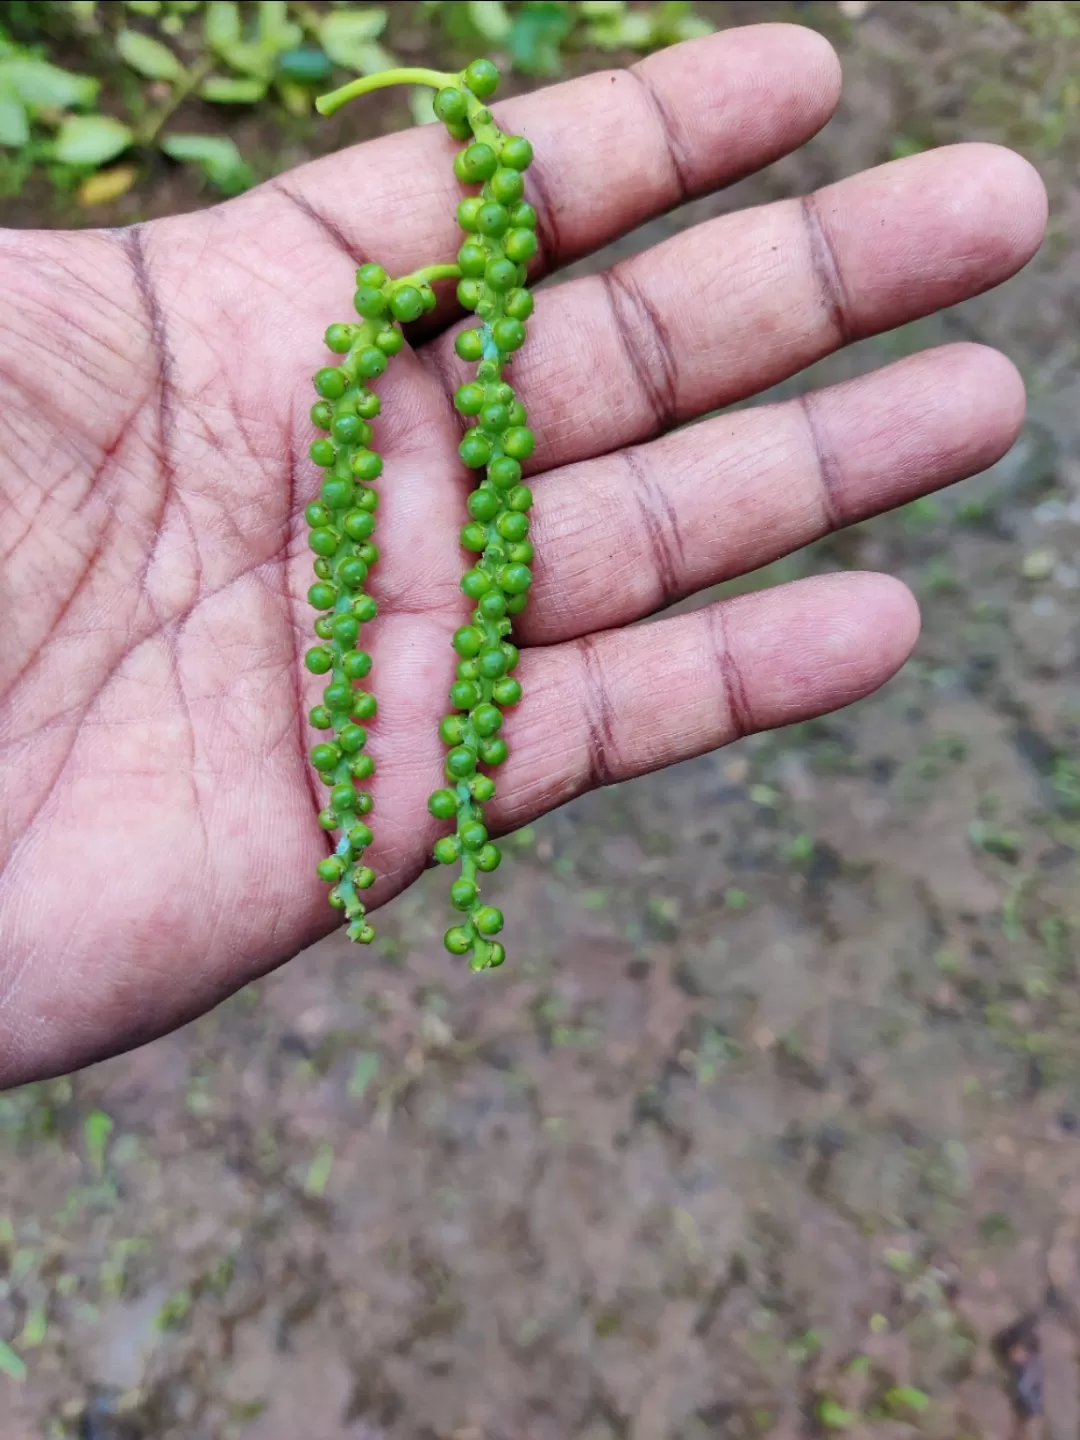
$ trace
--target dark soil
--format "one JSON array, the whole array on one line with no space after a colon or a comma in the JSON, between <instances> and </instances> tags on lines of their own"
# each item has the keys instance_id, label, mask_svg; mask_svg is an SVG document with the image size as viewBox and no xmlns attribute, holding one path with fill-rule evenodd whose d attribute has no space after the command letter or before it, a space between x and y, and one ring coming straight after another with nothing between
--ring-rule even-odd
<instances>
[{"instance_id":1,"label":"dark soil","mask_svg":"<svg viewBox=\"0 0 1080 1440\"><path fill-rule=\"evenodd\" d=\"M0 1378L4 1440L676 1440L817 1433L1073 1439L1080 1431L1080 1007L1076 970L1080 881L1080 397L1075 366L1078 261L1068 145L1053 152L1055 41L1032 45L1006 14L910 2L875 6L856 27L825 5L801 11L830 30L845 59L846 98L836 121L797 157L633 236L624 250L724 209L801 191L886 158L900 146L978 135L1016 142L1043 166L1055 200L1053 236L1039 260L1001 292L818 366L797 385L817 384L956 335L983 338L1012 354L1031 382L1031 419L1020 445L989 474L844 534L746 583L843 565L894 570L921 596L926 627L915 660L877 696L830 719L779 732L574 803L511 840L499 890L515 934L514 962L493 982L462 975L441 951L442 881L432 874L383 912L374 957L331 940L178 1035L74 1078L0 1097L0 1331L29 1364L24 1384ZM96 1109L113 1118L102 1162L93 1140ZM762 4L721 7L738 21L781 13ZM184 200L166 185L146 208L154 214Z\"/></svg>"}]
</instances>

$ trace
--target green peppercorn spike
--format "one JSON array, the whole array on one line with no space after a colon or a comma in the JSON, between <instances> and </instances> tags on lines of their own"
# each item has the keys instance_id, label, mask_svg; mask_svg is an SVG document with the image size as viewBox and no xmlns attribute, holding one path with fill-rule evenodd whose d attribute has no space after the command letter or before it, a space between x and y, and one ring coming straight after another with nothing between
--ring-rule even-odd
<instances>
[{"instance_id":1,"label":"green peppercorn spike","mask_svg":"<svg viewBox=\"0 0 1080 1440\"><path fill-rule=\"evenodd\" d=\"M495 781L479 767L498 767L508 756L502 713L521 701L517 648L509 641L513 618L525 609L532 580L528 514L533 497L520 478L536 444L523 407L503 373L524 342L534 303L526 284L527 267L538 251L537 215L525 196L525 175L534 155L528 139L500 131L487 104L499 85L499 72L488 59L476 59L457 76L411 66L362 77L315 101L326 116L354 97L399 82L433 87L435 115L463 147L454 158L455 175L470 190L456 207L463 238L455 264L437 265L392 281L378 264L358 269L354 306L360 322L329 327L326 344L343 362L317 372L312 458L327 471L318 505L307 512L317 580L308 597L321 615L315 627L322 644L308 652L307 666L330 680L311 718L316 728L334 732L312 749L312 762L330 787L330 802L319 823L345 831L334 855L321 863L320 874L333 885L330 903L346 912L353 939L371 938L358 892L375 881L371 869L357 862L372 832L355 817L370 810L370 796L352 784L373 772L363 724L375 714L375 697L351 688L370 670L370 657L357 647L361 626L374 619L378 607L363 587L378 554L372 540L376 494L367 487L382 471L367 422L378 414L378 399L368 387L403 345L400 328L435 307L432 280L455 278L460 306L476 315L476 325L460 331L454 345L461 360L476 366L475 378L457 389L454 408L471 422L458 448L463 467L483 473L468 501L460 542L472 559L460 582L462 591L475 605L471 621L453 633L457 675L450 689L451 712L440 723L448 784L428 800L432 817L456 825L434 845L438 863L462 867L451 887L451 903L461 916L444 938L451 954L466 956L473 971L503 964L502 913L481 896L481 877L498 867L501 852L489 839L483 808L495 797Z\"/></svg>"}]
</instances>

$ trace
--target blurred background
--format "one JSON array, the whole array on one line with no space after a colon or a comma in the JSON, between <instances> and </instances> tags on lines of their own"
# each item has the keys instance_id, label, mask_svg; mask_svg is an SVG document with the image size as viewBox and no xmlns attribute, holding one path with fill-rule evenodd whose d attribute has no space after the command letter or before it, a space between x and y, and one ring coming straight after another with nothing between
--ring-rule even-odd
<instances>
[{"instance_id":1,"label":"blurred background","mask_svg":"<svg viewBox=\"0 0 1080 1440\"><path fill-rule=\"evenodd\" d=\"M1080 420L1077 196L1080 6L1072 3L437 3L351 4L8 0L0 5L0 193L8 226L114 225L212 203L316 154L430 117L426 97L387 91L325 123L312 116L312 95L349 77L404 62L454 68L481 52L503 65L509 92L614 64L707 30L778 18L821 29L842 54L846 89L837 116L816 140L763 173L653 223L576 269L597 267L711 215L801 192L896 156L965 138L1008 142L1037 163L1052 193L1051 235L1036 262L999 292L832 358L783 388L789 394L955 337L998 344L1025 372L1032 404L1023 440L992 472L848 531L738 583L741 589L851 565L900 573L919 595L926 623L915 659L878 696L828 719L773 733L578 802L512 837L497 889L512 926L512 962L493 980L464 975L442 951L443 881L432 874L382 912L373 954L330 940L173 1037L73 1078L0 1095L0 1426L5 1440L697 1440L718 1436L1040 1437L1080 1435L1080 1011L1076 969L1080 903Z\"/></svg>"}]
</instances>

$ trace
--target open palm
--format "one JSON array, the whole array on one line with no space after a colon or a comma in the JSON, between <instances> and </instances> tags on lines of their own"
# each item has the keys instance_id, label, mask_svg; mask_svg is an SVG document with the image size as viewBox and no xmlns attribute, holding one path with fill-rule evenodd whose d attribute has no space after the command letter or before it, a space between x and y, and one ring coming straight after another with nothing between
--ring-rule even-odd
<instances>
[{"instance_id":1,"label":"open palm","mask_svg":"<svg viewBox=\"0 0 1080 1440\"><path fill-rule=\"evenodd\" d=\"M453 145L434 127L374 142L308 166L205 213L110 232L0 234L0 973L0 1085L66 1070L165 1032L312 942L336 923L314 865L326 853L306 715L321 686L300 664L312 621L303 508L318 487L308 414L325 325L347 317L355 265L379 259L394 275L455 254ZM1022 385L1006 359L976 346L946 347L797 402L683 423L765 388L842 344L942 307L1005 279L1034 253L1045 221L1041 183L1022 159L989 146L964 146L898 162L813 195L708 222L598 275L543 290L513 377L534 428L536 584L518 632L525 699L507 721L511 753L490 818L507 829L583 791L851 701L881 684L908 656L919 622L912 597L888 577L850 574L813 579L641 626L630 623L710 584L759 566L827 532L987 466L1011 444L1023 415ZM529 176L546 273L694 194L711 190L801 144L829 118L840 86L836 56L818 36L794 27L760 26L677 47L624 72L597 75L505 104L499 123L531 136L538 159ZM437 728L455 663L448 638L467 613L457 538L469 479L456 454L461 429L448 398L459 379L449 295L429 332L390 365L375 442L383 454L372 681L381 709L372 730L376 905L415 879L439 830L424 808L443 763Z\"/></svg>"}]
</instances>

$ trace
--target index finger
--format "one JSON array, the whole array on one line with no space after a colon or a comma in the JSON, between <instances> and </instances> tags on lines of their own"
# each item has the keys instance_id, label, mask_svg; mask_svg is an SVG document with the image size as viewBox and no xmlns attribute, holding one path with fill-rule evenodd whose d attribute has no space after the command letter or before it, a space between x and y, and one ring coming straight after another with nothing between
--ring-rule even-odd
<instances>
[{"instance_id":1,"label":"index finger","mask_svg":"<svg viewBox=\"0 0 1080 1440\"><path fill-rule=\"evenodd\" d=\"M840 94L839 62L830 44L814 32L795 25L769 24L736 29L671 47L627 69L596 73L492 106L503 131L527 135L536 156L527 174L527 197L537 210L540 247L536 277L583 255L674 206L746 175L804 143L828 121ZM439 124L382 137L310 163L254 191L244 202L267 207L268 215L288 208L302 215L314 233L354 264L377 259L396 275L454 256L461 240L455 209L462 192L451 167L456 147ZM386 102L374 93L354 103L358 108Z\"/></svg>"}]
</instances>

